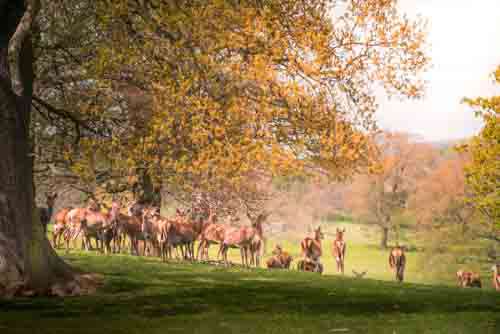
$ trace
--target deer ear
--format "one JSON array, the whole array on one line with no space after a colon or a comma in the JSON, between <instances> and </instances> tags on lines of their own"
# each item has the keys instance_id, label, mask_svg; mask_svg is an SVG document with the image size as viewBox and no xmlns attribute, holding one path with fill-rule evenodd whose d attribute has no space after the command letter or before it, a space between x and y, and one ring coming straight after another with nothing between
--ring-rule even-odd
<instances>
[{"instance_id":1,"label":"deer ear","mask_svg":"<svg viewBox=\"0 0 500 334\"><path fill-rule=\"evenodd\" d=\"M180 211L178 207L176 210L176 214L180 214Z\"/></svg>"}]
</instances>

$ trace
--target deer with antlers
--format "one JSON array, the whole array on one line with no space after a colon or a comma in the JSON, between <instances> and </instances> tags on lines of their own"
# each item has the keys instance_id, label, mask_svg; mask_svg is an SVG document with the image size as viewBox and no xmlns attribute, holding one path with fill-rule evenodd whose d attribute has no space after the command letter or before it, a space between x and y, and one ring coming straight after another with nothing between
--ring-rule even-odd
<instances>
[{"instance_id":1,"label":"deer with antlers","mask_svg":"<svg viewBox=\"0 0 500 334\"><path fill-rule=\"evenodd\" d=\"M337 269L340 273L344 274L344 262L346 250L346 242L344 241L344 237L345 229L346 228L342 229L337 228L336 231L336 238L333 243L332 253L337 265Z\"/></svg>"}]
</instances>

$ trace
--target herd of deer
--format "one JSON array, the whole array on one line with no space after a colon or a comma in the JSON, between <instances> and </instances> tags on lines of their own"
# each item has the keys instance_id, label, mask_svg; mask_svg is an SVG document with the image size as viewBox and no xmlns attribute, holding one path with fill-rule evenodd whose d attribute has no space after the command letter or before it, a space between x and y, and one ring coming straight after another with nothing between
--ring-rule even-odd
<instances>
[{"instance_id":1,"label":"herd of deer","mask_svg":"<svg viewBox=\"0 0 500 334\"><path fill-rule=\"evenodd\" d=\"M126 239L129 239L130 253L134 255L153 255L160 256L163 260L172 259L175 251L175 257L190 260L199 260L208 259L208 250L211 244L220 244L218 256L228 263L227 255L229 248L239 248L241 252L242 262L244 266L253 265L260 266L260 253L263 239L262 224L268 214L262 213L255 217L249 215L252 225L236 227L218 223L216 214L212 212L208 213L208 218L194 218L190 211L177 209L174 217L167 218L160 215L158 208L145 206L135 203L128 206L125 214L121 212L121 205L114 200L108 213L103 213L95 202L91 201L86 207L78 208L64 208L55 213L52 241L54 247L60 247L63 238L68 252L71 244L80 236L82 240L82 247L88 251L91 247L91 240L94 239L98 250L105 253L121 252L124 248ZM195 255L194 242L198 240L198 248Z\"/></svg>"},{"instance_id":2,"label":"herd of deer","mask_svg":"<svg viewBox=\"0 0 500 334\"><path fill-rule=\"evenodd\" d=\"M67 207L60 210L55 214L52 241L54 247L60 247L63 238L68 252L71 244L81 235L82 247L87 250L91 249L91 240L95 239L97 249L105 253L118 253L125 249L125 241L128 237L130 248L130 253L134 255L158 255L165 261L174 257L189 260L208 260L208 250L211 245L219 244L218 258L228 265L228 248L239 248L243 266L260 266L260 256L264 240L262 224L268 218L268 213L261 213L257 216L247 215L251 222L251 226L235 226L218 222L217 216L211 209L202 219L200 214L191 214L190 210L177 209L174 217L167 218L160 215L158 208L131 203L126 208L127 214L122 213L120 202L114 201L106 214L102 212L96 202L90 201L86 207L76 208ZM320 227L316 227L312 236L304 238L300 244L303 257L297 264L298 270L322 273L323 269L321 262L323 234ZM337 229L332 248L332 254L335 260L338 272L344 274L344 263L346 252L345 229ZM389 252L389 264L399 282L403 281L406 262L404 248L398 245ZM289 269L293 258L278 245L273 252L273 256L266 262L267 268L276 268ZM481 287L480 276L471 272L459 271L457 277L461 287ZM47 194L47 208L40 208L40 217L45 229L51 218L56 194ZM500 290L499 265L493 266L493 284L496 289ZM359 273L352 271L356 277L363 277L367 272ZM195 241L199 242L196 254L194 249ZM238 218L233 218L233 223Z\"/></svg>"}]
</instances>

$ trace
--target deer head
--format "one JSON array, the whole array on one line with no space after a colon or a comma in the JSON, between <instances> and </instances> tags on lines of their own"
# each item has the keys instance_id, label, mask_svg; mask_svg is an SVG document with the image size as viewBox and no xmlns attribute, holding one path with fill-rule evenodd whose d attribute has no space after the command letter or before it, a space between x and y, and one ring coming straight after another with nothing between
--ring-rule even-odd
<instances>
[{"instance_id":1,"label":"deer head","mask_svg":"<svg viewBox=\"0 0 500 334\"><path fill-rule=\"evenodd\" d=\"M314 230L315 238L316 240L320 240L324 238L324 235L321 230L321 226L319 226Z\"/></svg>"},{"instance_id":2,"label":"deer head","mask_svg":"<svg viewBox=\"0 0 500 334\"><path fill-rule=\"evenodd\" d=\"M54 193L46 193L46 201L47 207L52 208L54 205L56 199L58 195L55 191Z\"/></svg>"}]
</instances>

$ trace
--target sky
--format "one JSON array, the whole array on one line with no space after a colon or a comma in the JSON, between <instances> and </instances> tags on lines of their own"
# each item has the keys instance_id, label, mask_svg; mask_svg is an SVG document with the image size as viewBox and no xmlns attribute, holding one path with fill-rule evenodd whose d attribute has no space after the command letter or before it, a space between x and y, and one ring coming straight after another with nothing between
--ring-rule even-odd
<instances>
[{"instance_id":1,"label":"sky","mask_svg":"<svg viewBox=\"0 0 500 334\"><path fill-rule=\"evenodd\" d=\"M379 100L380 107L377 116L380 127L387 130L408 132L421 135L424 139L434 141L460 139L472 136L481 129L482 124L469 107L460 103L463 97L489 96L500 93L500 89L493 85L491 74L500 63L500 0L400 0L400 8L412 18L419 14L428 20L428 39L430 46L431 67L424 77L427 82L425 98L415 101L388 100L382 96Z\"/></svg>"}]
</instances>

